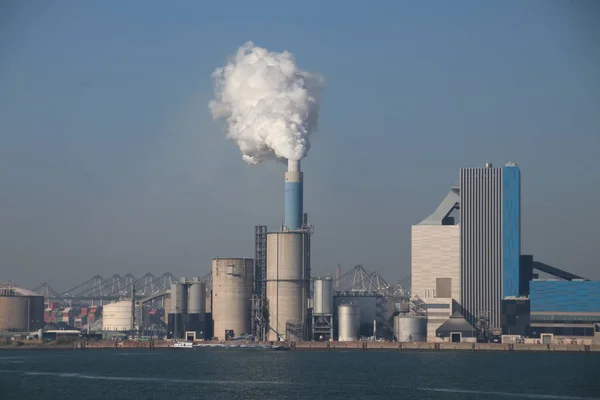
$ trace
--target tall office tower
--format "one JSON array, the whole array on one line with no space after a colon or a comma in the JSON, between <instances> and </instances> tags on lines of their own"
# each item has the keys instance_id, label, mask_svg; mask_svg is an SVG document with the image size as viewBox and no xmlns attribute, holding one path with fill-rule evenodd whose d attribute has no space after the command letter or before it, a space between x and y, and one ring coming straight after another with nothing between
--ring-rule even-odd
<instances>
[{"instance_id":1,"label":"tall office tower","mask_svg":"<svg viewBox=\"0 0 600 400\"><path fill-rule=\"evenodd\" d=\"M501 328L501 303L503 298L511 296L519 296L520 219L520 170L516 164L509 163L500 168L494 168L489 163L483 168L465 168L460 170L461 240L461 302L466 319L474 325L482 317L488 321L490 328Z\"/></svg>"}]
</instances>

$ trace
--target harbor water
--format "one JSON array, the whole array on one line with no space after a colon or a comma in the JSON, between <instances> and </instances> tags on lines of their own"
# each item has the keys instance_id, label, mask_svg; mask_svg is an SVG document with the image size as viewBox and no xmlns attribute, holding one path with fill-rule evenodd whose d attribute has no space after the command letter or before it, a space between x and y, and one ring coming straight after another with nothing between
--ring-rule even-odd
<instances>
[{"instance_id":1,"label":"harbor water","mask_svg":"<svg viewBox=\"0 0 600 400\"><path fill-rule=\"evenodd\" d=\"M393 352L319 351L306 352L282 351L165 349L152 351L123 349L78 351L56 350L16 350L0 352L0 399L32 400L37 399L76 400L129 399L215 399L224 400L279 399L336 400L369 399L600 399L600 354L583 353Z\"/></svg>"}]
</instances>

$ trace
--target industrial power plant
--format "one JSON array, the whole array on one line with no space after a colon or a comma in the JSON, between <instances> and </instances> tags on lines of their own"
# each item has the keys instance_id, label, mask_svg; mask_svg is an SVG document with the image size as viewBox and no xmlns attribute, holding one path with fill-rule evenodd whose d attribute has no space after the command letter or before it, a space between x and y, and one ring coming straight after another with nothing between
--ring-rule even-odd
<instances>
[{"instance_id":1,"label":"industrial power plant","mask_svg":"<svg viewBox=\"0 0 600 400\"><path fill-rule=\"evenodd\" d=\"M596 342L600 331L600 283L583 278L520 254L520 230L502 226L503 234L470 235L460 242L464 230L479 226L470 220L483 216L520 227L520 196L507 193L509 185L496 185L493 181L477 182L489 175L517 177L518 166L511 163L492 171L491 163L480 169L461 170L461 186L453 187L434 213L412 228L412 273L410 279L390 286L380 275L357 266L344 274L337 268L334 276L312 276L310 247L313 230L302 207L303 176L299 162L289 162L285 173L284 222L277 232L270 232L263 225L254 227L255 258L215 257L209 273L202 277L184 278L166 274L158 278L149 275L139 278L117 276L107 280L96 277L67 292L58 293L45 284L31 291L5 284L0 290L0 331L32 335L43 329L51 335L58 330L72 329L81 334L105 338L161 338L194 341L327 342L385 341L412 342L451 342L504 341L540 343L569 342ZM493 240L501 257L489 259L490 265L471 264L472 240ZM469 195L470 186L485 183L505 188L497 193L486 191L488 198ZM511 197L514 219L502 217L509 204L499 209L487 205L501 203L504 195ZM477 268L488 268L489 288L474 281L480 272ZM563 321L567 318L577 322L568 327ZM510 247L505 244L511 231ZM520 189L520 180L513 188ZM540 274L551 275L541 279Z\"/></svg>"},{"instance_id":2,"label":"industrial power plant","mask_svg":"<svg viewBox=\"0 0 600 400\"><path fill-rule=\"evenodd\" d=\"M513 162L496 169L489 163L483 167L460 170L460 186L454 186L434 212L412 228L411 278L390 286L380 275L357 266L344 274L337 268L334 276L312 276L311 271L311 244L313 229L303 208L303 176L299 161L289 161L285 174L284 221L278 231L271 232L263 225L254 227L255 258L215 257L209 273L202 277L146 276L136 279L130 275L105 280L95 277L73 289L60 294L45 284L31 291L5 284L0 290L0 331L31 335L43 329L51 337L58 330L71 329L81 334L105 338L161 338L190 341L226 341L295 342L318 341L478 342L505 341L539 343L594 343L600 336L600 282L591 281L520 253L520 168ZM484 226L472 218L488 218L498 232L478 233L467 231ZM487 254L476 254L483 245L498 250ZM489 279L480 282L483 273ZM492 185L489 190L480 185Z\"/></svg>"}]
</instances>

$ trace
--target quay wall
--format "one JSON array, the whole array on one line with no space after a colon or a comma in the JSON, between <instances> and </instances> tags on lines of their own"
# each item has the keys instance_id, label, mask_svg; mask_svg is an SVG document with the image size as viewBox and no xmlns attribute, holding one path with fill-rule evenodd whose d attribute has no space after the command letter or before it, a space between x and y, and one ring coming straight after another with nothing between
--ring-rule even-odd
<instances>
[{"instance_id":1,"label":"quay wall","mask_svg":"<svg viewBox=\"0 0 600 400\"><path fill-rule=\"evenodd\" d=\"M600 344L587 345L571 344L511 344L489 343L453 343L445 342L437 343L413 342L409 343L387 342L364 342L357 341L353 342L265 342L286 347L293 351L333 351L337 350L348 351L394 351L398 352L407 351L460 351L511 352L515 351L522 352L588 352L600 354ZM43 343L36 341L17 346L12 345L0 346L0 350L39 349L51 350L66 349L84 350L105 349L167 349L173 346L173 341L127 341L117 342L109 340L83 342L77 341L69 344ZM216 343L227 344L223 341L205 341L204 343ZM233 345L251 342L236 341L229 343Z\"/></svg>"}]
</instances>

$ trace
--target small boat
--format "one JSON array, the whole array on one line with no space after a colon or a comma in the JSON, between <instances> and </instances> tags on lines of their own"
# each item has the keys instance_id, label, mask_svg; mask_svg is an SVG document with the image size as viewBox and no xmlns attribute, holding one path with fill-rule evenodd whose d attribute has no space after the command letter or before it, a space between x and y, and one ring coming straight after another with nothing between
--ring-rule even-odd
<instances>
[{"instance_id":1,"label":"small boat","mask_svg":"<svg viewBox=\"0 0 600 400\"><path fill-rule=\"evenodd\" d=\"M172 347L175 348L187 348L191 349L194 348L194 344L191 342L175 342Z\"/></svg>"}]
</instances>

